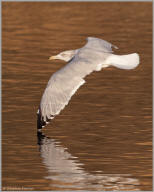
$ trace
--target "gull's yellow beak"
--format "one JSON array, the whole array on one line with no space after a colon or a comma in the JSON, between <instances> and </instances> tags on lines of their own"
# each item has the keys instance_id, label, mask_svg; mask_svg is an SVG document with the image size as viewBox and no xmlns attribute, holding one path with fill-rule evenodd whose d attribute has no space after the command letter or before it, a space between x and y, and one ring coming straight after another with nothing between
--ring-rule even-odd
<instances>
[{"instance_id":1,"label":"gull's yellow beak","mask_svg":"<svg viewBox=\"0 0 154 192\"><path fill-rule=\"evenodd\" d=\"M49 60L52 60L57 59L56 56L51 56L50 55Z\"/></svg>"}]
</instances>

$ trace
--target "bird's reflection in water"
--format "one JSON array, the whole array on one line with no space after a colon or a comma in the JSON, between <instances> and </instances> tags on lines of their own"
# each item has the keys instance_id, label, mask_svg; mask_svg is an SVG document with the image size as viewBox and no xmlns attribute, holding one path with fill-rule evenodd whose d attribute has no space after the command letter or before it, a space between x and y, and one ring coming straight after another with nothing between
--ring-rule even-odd
<instances>
[{"instance_id":1,"label":"bird's reflection in water","mask_svg":"<svg viewBox=\"0 0 154 192\"><path fill-rule=\"evenodd\" d=\"M48 137L47 137L40 132L38 132L38 142L40 149L40 150L44 165L47 167L49 175L45 178L52 181L51 187L55 187L62 190L62 189L73 190L111 190L109 191L116 190L132 190L134 191L139 190L139 181L136 179L131 177L131 175L109 174L103 174L102 172L96 173L94 174L90 173L80 166L82 165L77 158L77 157L72 156L68 151L67 153L67 149L60 145L60 143L55 140Z\"/></svg>"}]
</instances>

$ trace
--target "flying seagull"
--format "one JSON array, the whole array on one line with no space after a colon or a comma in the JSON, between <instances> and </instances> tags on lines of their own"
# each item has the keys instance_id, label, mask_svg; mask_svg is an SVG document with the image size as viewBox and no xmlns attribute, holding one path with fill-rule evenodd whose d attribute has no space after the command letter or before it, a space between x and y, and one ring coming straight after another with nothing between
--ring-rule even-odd
<instances>
[{"instance_id":1,"label":"flying seagull","mask_svg":"<svg viewBox=\"0 0 154 192\"><path fill-rule=\"evenodd\" d=\"M43 94L39 107L37 114L37 125L38 131L47 124L48 124L50 120L60 113L60 112L68 103L71 98L75 93L79 87L85 83L84 78L92 72L95 71L99 71L103 68L109 67L110 66L114 66L121 69L133 69L138 66L139 62L139 55L136 53L125 55L117 55L113 54L112 48L118 49L118 47L104 40L98 38L92 37L88 37L87 42L83 47L75 50L64 51L55 56L51 56L48 60L61 59L69 63L52 75Z\"/></svg>"}]
</instances>

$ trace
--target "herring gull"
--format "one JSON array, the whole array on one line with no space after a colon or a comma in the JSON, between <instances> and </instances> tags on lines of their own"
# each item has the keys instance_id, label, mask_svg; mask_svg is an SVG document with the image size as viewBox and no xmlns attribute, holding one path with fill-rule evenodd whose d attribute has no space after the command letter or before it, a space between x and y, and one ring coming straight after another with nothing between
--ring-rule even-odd
<instances>
[{"instance_id":1,"label":"herring gull","mask_svg":"<svg viewBox=\"0 0 154 192\"><path fill-rule=\"evenodd\" d=\"M53 74L50 79L44 92L41 100L37 114L37 126L38 130L45 126L49 121L59 114L62 109L66 106L71 98L75 93L79 87L85 83L84 78L92 72L95 71L99 71L103 68L107 67L112 66L122 69L133 69L138 66L139 62L139 55L136 53L125 55L117 55L113 54L112 48L118 49L118 47L104 40L98 38L92 37L88 37L87 42L84 47L74 50L64 51L55 56L51 56L48 60L59 59L69 63Z\"/></svg>"}]
</instances>

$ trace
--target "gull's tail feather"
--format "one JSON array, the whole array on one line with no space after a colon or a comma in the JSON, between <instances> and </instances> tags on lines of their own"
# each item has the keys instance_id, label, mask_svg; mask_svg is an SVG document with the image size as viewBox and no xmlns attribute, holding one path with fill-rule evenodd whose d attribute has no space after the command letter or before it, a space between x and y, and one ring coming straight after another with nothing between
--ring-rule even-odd
<instances>
[{"instance_id":1,"label":"gull's tail feather","mask_svg":"<svg viewBox=\"0 0 154 192\"><path fill-rule=\"evenodd\" d=\"M107 60L107 62L108 64L116 67L122 69L132 69L136 68L139 64L139 55L136 53L132 53L134 54L122 55L116 55L112 54Z\"/></svg>"}]
</instances>

